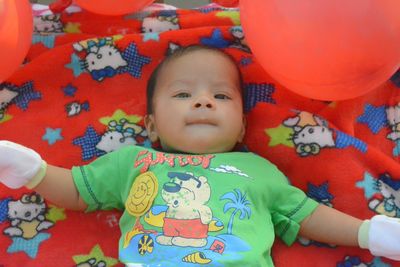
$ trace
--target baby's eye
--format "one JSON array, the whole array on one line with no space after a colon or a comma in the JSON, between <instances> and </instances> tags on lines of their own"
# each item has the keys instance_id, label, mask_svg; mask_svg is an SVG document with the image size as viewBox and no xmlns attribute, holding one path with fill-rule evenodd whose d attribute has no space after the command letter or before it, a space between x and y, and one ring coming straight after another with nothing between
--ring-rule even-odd
<instances>
[{"instance_id":1,"label":"baby's eye","mask_svg":"<svg viewBox=\"0 0 400 267\"><path fill-rule=\"evenodd\" d=\"M216 94L214 97L217 99L221 99L228 100L232 98L224 94Z\"/></svg>"},{"instance_id":2,"label":"baby's eye","mask_svg":"<svg viewBox=\"0 0 400 267\"><path fill-rule=\"evenodd\" d=\"M174 97L179 98L187 98L191 96L189 93L181 92L183 93L179 93L175 95L174 96Z\"/></svg>"}]
</instances>

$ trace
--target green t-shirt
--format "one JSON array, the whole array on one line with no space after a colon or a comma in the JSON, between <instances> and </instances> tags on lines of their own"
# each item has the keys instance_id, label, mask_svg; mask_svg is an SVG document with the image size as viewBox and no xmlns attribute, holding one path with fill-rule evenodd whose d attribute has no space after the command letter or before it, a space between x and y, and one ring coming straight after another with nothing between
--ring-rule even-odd
<instances>
[{"instance_id":1,"label":"green t-shirt","mask_svg":"<svg viewBox=\"0 0 400 267\"><path fill-rule=\"evenodd\" d=\"M101 157L89 165L72 168L73 178L81 196L88 205L88 211L117 208L124 211L120 220L121 236L119 244L119 260L127 265L150 266L273 266L270 252L276 233L288 246L295 241L299 228L299 223L315 209L318 203L308 198L301 190L289 185L287 178L269 161L252 153L244 152L234 152L203 155L179 154L171 154L137 146L129 146Z\"/></svg>"}]
</instances>

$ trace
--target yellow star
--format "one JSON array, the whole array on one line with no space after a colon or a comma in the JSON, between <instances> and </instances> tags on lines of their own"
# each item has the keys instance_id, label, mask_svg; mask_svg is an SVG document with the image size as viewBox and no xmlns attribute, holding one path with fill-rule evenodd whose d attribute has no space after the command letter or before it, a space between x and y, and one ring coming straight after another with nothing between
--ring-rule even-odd
<instances>
[{"instance_id":1,"label":"yellow star","mask_svg":"<svg viewBox=\"0 0 400 267\"><path fill-rule=\"evenodd\" d=\"M47 214L46 218L51 221L55 223L58 221L66 219L65 210L64 208L59 208L53 205L49 205L50 207L50 208Z\"/></svg>"},{"instance_id":2,"label":"yellow star","mask_svg":"<svg viewBox=\"0 0 400 267\"><path fill-rule=\"evenodd\" d=\"M291 135L293 135L293 129L280 124L278 127L266 129L265 130L266 135L270 136L270 141L268 145L271 147L281 144L290 147L294 147L294 145L291 138Z\"/></svg>"},{"instance_id":3,"label":"yellow star","mask_svg":"<svg viewBox=\"0 0 400 267\"><path fill-rule=\"evenodd\" d=\"M122 119L126 119L128 122L133 123L138 123L142 118L141 116L133 115L128 115L122 110L119 109L115 111L111 117L104 117L99 120L101 123L107 126L108 125L110 121L114 120L117 122L118 122Z\"/></svg>"},{"instance_id":4,"label":"yellow star","mask_svg":"<svg viewBox=\"0 0 400 267\"><path fill-rule=\"evenodd\" d=\"M82 33L80 29L80 23L78 23L68 22L64 27L64 32L69 33Z\"/></svg>"},{"instance_id":5,"label":"yellow star","mask_svg":"<svg viewBox=\"0 0 400 267\"><path fill-rule=\"evenodd\" d=\"M112 37L112 38L114 42L117 41L121 39L123 39L124 36L120 34L118 34L113 36Z\"/></svg>"},{"instance_id":6,"label":"yellow star","mask_svg":"<svg viewBox=\"0 0 400 267\"><path fill-rule=\"evenodd\" d=\"M221 11L216 13L216 16L220 18L224 18L227 17L231 19L234 25L239 26L237 25L241 25L240 18L240 13L237 11Z\"/></svg>"},{"instance_id":7,"label":"yellow star","mask_svg":"<svg viewBox=\"0 0 400 267\"><path fill-rule=\"evenodd\" d=\"M7 114L6 113L2 119L0 119L0 123L3 123L12 119L14 117L12 116Z\"/></svg>"},{"instance_id":8,"label":"yellow star","mask_svg":"<svg viewBox=\"0 0 400 267\"><path fill-rule=\"evenodd\" d=\"M118 262L118 260L114 258L110 257L106 257L98 244L97 245L93 247L89 255L77 255L73 256L73 259L76 264L88 263L90 259L91 260L95 260L95 262L90 264L92 265L90 266L95 266L94 263L98 263L102 260L106 265L104 266L110 267L116 265Z\"/></svg>"}]
</instances>

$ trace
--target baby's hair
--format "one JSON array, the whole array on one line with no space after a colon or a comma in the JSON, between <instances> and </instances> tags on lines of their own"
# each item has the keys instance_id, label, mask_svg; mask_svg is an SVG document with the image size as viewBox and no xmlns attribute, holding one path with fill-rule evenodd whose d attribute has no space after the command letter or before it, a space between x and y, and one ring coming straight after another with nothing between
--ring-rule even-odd
<instances>
[{"instance_id":1,"label":"baby's hair","mask_svg":"<svg viewBox=\"0 0 400 267\"><path fill-rule=\"evenodd\" d=\"M162 60L160 64L154 69L148 81L147 86L147 114L153 114L153 103L152 103L155 90L157 83L158 78L160 73L165 66L172 61L182 56L189 54L193 52L202 50L211 51L222 55L232 62L236 68L238 74L239 80L239 85L243 103L243 107L245 104L245 93L242 74L236 62L232 56L216 48L206 46L198 45L191 45L183 47L177 48L174 52Z\"/></svg>"}]
</instances>

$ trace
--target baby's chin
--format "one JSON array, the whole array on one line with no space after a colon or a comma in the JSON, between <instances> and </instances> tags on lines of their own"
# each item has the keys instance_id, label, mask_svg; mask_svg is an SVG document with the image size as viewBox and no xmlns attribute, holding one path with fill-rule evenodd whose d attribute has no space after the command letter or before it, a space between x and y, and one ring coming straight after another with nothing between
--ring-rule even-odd
<instances>
[{"instance_id":1,"label":"baby's chin","mask_svg":"<svg viewBox=\"0 0 400 267\"><path fill-rule=\"evenodd\" d=\"M234 149L235 144L231 145L221 146L220 144L218 145L208 144L203 142L199 142L193 141L192 143L188 144L183 143L183 142L174 146L170 146L162 145L163 151L173 153L194 154L209 154L222 153L232 151L233 147Z\"/></svg>"}]
</instances>

